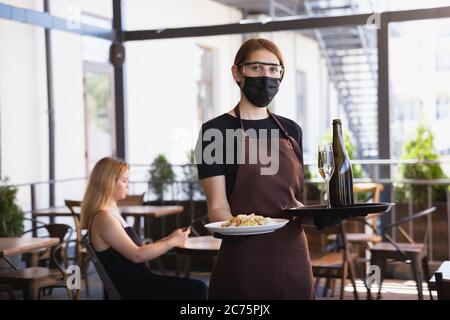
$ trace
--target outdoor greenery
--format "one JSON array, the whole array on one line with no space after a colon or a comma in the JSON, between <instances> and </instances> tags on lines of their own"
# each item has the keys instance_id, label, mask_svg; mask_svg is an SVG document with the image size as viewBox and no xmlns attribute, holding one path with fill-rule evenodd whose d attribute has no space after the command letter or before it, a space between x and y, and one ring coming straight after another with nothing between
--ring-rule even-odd
<instances>
[{"instance_id":1,"label":"outdoor greenery","mask_svg":"<svg viewBox=\"0 0 450 320\"><path fill-rule=\"evenodd\" d=\"M417 128L415 135L410 140L406 141L403 148L404 152L400 159L435 160L439 160L439 155L435 152L434 145L434 137L432 131L422 123ZM439 164L428 164L420 163L418 164L400 164L397 179L422 179L427 180L447 178ZM413 186L406 184L394 183L396 201L401 202L407 202L409 198L412 198L415 204L426 204L428 200L428 195L427 186ZM447 187L434 184L432 187L433 201L445 201L446 195Z\"/></svg>"},{"instance_id":2,"label":"outdoor greenery","mask_svg":"<svg viewBox=\"0 0 450 320\"><path fill-rule=\"evenodd\" d=\"M21 209L16 203L17 188L7 185L7 179L4 180L0 182L0 237L17 237L22 235L23 231L24 212Z\"/></svg>"},{"instance_id":3,"label":"outdoor greenery","mask_svg":"<svg viewBox=\"0 0 450 320\"><path fill-rule=\"evenodd\" d=\"M150 166L148 183L150 191L157 195L157 200L159 201L163 200L163 196L165 188L170 184L173 183L175 175L172 169L171 165L167 160L165 156L161 154L159 154Z\"/></svg>"}]
</instances>

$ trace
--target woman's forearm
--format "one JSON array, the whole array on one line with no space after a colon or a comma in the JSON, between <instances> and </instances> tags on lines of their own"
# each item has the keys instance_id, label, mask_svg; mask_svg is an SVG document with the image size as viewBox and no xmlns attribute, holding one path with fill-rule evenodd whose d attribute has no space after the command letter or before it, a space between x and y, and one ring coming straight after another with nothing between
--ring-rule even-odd
<instances>
[{"instance_id":1,"label":"woman's forearm","mask_svg":"<svg viewBox=\"0 0 450 320\"><path fill-rule=\"evenodd\" d=\"M217 208L209 209L208 212L209 221L212 222L214 222L228 220L232 215L229 207L219 207Z\"/></svg>"},{"instance_id":2,"label":"woman's forearm","mask_svg":"<svg viewBox=\"0 0 450 320\"><path fill-rule=\"evenodd\" d=\"M133 262L140 263L152 260L162 255L170 250L174 247L169 239L165 239L160 241L138 247L134 259L133 257Z\"/></svg>"}]
</instances>

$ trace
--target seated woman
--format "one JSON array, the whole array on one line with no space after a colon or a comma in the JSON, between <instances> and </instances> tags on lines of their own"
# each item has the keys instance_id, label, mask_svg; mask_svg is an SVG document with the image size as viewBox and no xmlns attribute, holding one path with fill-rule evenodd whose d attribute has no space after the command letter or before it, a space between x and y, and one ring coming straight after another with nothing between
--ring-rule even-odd
<instances>
[{"instance_id":1,"label":"seated woman","mask_svg":"<svg viewBox=\"0 0 450 320\"><path fill-rule=\"evenodd\" d=\"M81 227L89 230L90 239L93 247L106 271L123 299L207 299L207 287L203 282L196 280L152 274L144 262L157 258L176 246L184 243L190 232L189 228L184 231L180 229L176 230L167 237L151 244L144 244L135 231L126 222L121 216L117 208L116 201L126 197L128 185L128 166L125 162L111 158L102 158L94 167L82 202L81 213Z\"/></svg>"}]
</instances>

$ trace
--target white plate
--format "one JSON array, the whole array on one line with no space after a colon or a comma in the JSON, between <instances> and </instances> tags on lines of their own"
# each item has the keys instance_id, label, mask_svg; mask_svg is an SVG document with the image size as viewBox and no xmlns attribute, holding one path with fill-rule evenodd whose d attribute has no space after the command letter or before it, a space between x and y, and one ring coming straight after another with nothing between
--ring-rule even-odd
<instances>
[{"instance_id":1,"label":"white plate","mask_svg":"<svg viewBox=\"0 0 450 320\"><path fill-rule=\"evenodd\" d=\"M221 227L221 225L228 221L222 221L206 224L205 226L210 232L215 233L219 233L225 235L248 235L269 233L274 231L286 225L289 221L288 219L272 218L274 222L273 224L262 225L258 226L253 226L231 227Z\"/></svg>"}]
</instances>

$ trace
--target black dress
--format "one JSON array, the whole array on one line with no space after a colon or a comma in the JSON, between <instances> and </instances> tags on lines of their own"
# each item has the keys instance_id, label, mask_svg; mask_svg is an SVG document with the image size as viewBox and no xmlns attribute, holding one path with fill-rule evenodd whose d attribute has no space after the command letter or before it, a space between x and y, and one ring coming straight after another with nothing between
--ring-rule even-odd
<instances>
[{"instance_id":1,"label":"black dress","mask_svg":"<svg viewBox=\"0 0 450 320\"><path fill-rule=\"evenodd\" d=\"M202 281L177 277L156 275L151 272L144 263L134 263L123 256L111 247L103 251L96 252L99 259L118 291L122 299L153 299L158 300L203 299L207 299L207 287ZM124 227L125 230L134 243L138 246L142 246L142 241L134 230L134 229L128 226Z\"/></svg>"}]
</instances>

